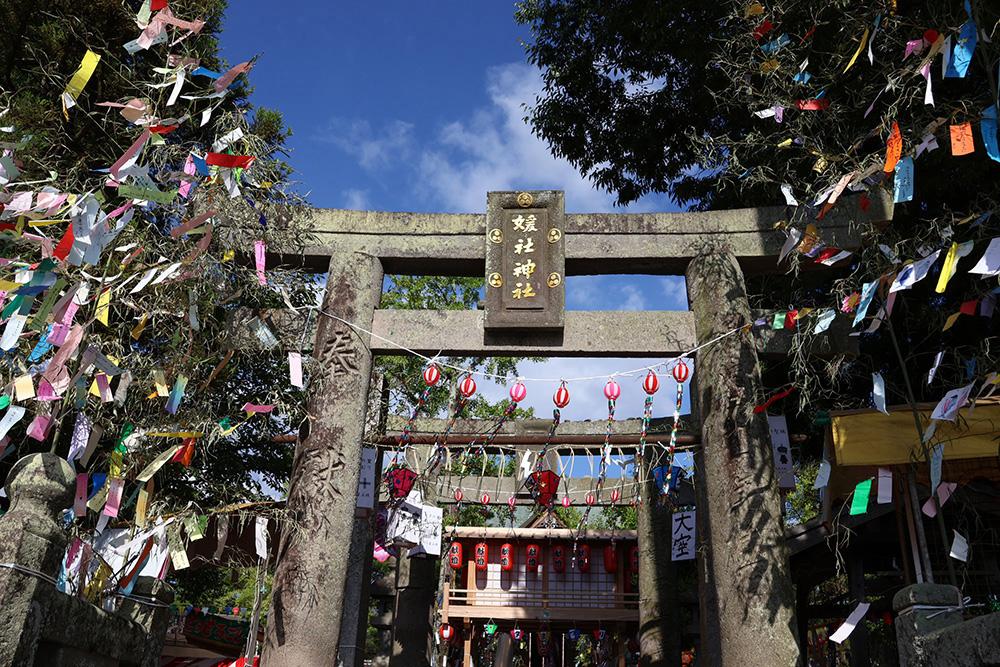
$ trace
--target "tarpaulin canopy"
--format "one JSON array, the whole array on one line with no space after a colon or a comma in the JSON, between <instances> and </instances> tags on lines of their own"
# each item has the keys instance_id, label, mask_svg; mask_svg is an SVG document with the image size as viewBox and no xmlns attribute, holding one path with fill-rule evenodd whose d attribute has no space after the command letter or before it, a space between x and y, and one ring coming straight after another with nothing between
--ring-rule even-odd
<instances>
[{"instance_id":1,"label":"tarpaulin canopy","mask_svg":"<svg viewBox=\"0 0 1000 667\"><path fill-rule=\"evenodd\" d=\"M923 460L923 452L920 448L911 410L908 406L892 406L888 415L872 410L836 413L832 414L831 441L837 466L883 466L908 463L912 458ZM950 460L997 457L1000 444L1000 403L992 401L978 401L970 416L968 408L961 409L955 422L939 421L934 435L929 444L945 443L944 460ZM918 404L922 430L926 428L935 404Z\"/></svg>"}]
</instances>

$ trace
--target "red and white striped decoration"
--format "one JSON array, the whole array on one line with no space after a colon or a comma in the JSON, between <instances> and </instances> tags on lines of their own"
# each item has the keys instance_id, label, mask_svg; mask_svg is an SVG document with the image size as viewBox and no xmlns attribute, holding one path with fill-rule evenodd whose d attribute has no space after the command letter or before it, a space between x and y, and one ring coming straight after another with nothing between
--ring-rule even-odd
<instances>
[{"instance_id":1,"label":"red and white striped decoration","mask_svg":"<svg viewBox=\"0 0 1000 667\"><path fill-rule=\"evenodd\" d=\"M566 407L570 402L570 394L565 383L562 383L553 396L553 401L556 406L561 409Z\"/></svg>"},{"instance_id":2,"label":"red and white striped decoration","mask_svg":"<svg viewBox=\"0 0 1000 667\"><path fill-rule=\"evenodd\" d=\"M517 381L511 388L509 392L510 398L514 403L518 403L526 397L526 388L523 382Z\"/></svg>"},{"instance_id":3,"label":"red and white striped decoration","mask_svg":"<svg viewBox=\"0 0 1000 667\"><path fill-rule=\"evenodd\" d=\"M425 367L423 374L423 379L428 386L436 386L442 376L439 368L436 364L432 363Z\"/></svg>"},{"instance_id":4,"label":"red and white striped decoration","mask_svg":"<svg viewBox=\"0 0 1000 667\"><path fill-rule=\"evenodd\" d=\"M510 509L514 510L516 504L516 500L514 495L511 495L508 499L507 503Z\"/></svg>"},{"instance_id":5,"label":"red and white striped decoration","mask_svg":"<svg viewBox=\"0 0 1000 667\"><path fill-rule=\"evenodd\" d=\"M454 497L457 503L458 502L462 502L464 495L464 494L462 490L463 489L457 488L454 493Z\"/></svg>"},{"instance_id":6,"label":"red and white striped decoration","mask_svg":"<svg viewBox=\"0 0 1000 667\"><path fill-rule=\"evenodd\" d=\"M481 504L485 505L489 504L491 499L489 493L483 493L483 494L480 500L481 500Z\"/></svg>"},{"instance_id":7,"label":"red and white striped decoration","mask_svg":"<svg viewBox=\"0 0 1000 667\"><path fill-rule=\"evenodd\" d=\"M564 508L568 508L571 504L571 500L568 496L564 496L561 501L562 504Z\"/></svg>"},{"instance_id":8,"label":"red and white striped decoration","mask_svg":"<svg viewBox=\"0 0 1000 667\"><path fill-rule=\"evenodd\" d=\"M462 396L467 399L472 397L475 393L477 389L477 385L471 375L466 375L459 386L459 390Z\"/></svg>"},{"instance_id":9,"label":"red and white striped decoration","mask_svg":"<svg viewBox=\"0 0 1000 667\"><path fill-rule=\"evenodd\" d=\"M593 506L595 504L596 500L595 495L592 493L588 493L586 496L585 500L587 505L589 506Z\"/></svg>"},{"instance_id":10,"label":"red and white striped decoration","mask_svg":"<svg viewBox=\"0 0 1000 667\"><path fill-rule=\"evenodd\" d=\"M621 497L621 493L619 489L616 488L612 490L611 499L612 503L615 503L619 501Z\"/></svg>"},{"instance_id":11,"label":"red and white striped decoration","mask_svg":"<svg viewBox=\"0 0 1000 667\"><path fill-rule=\"evenodd\" d=\"M644 380L643 385L643 390L650 396L654 395L659 390L659 381L657 375L651 370L650 370Z\"/></svg>"},{"instance_id":12,"label":"red and white striped decoration","mask_svg":"<svg viewBox=\"0 0 1000 667\"><path fill-rule=\"evenodd\" d=\"M679 360L672 370L672 375L677 382L682 384L687 381L690 375L690 370L683 360Z\"/></svg>"},{"instance_id":13,"label":"red and white striped decoration","mask_svg":"<svg viewBox=\"0 0 1000 667\"><path fill-rule=\"evenodd\" d=\"M439 632L441 639L447 642L451 640L454 636L454 628L448 624L442 624L440 627Z\"/></svg>"},{"instance_id":14,"label":"red and white striped decoration","mask_svg":"<svg viewBox=\"0 0 1000 667\"><path fill-rule=\"evenodd\" d=\"M610 379L604 387L604 394L608 400L613 401L617 400L620 396L621 392L621 387L614 379Z\"/></svg>"}]
</instances>

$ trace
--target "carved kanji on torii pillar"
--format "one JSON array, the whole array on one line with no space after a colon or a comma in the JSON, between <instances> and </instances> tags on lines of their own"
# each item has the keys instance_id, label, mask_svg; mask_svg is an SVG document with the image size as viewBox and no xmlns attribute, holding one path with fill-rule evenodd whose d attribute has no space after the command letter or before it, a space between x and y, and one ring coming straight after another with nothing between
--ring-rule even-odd
<instances>
[{"instance_id":1,"label":"carved kanji on torii pillar","mask_svg":"<svg viewBox=\"0 0 1000 667\"><path fill-rule=\"evenodd\" d=\"M346 580L372 354L399 354L398 344L426 355L499 356L602 356L671 358L750 318L740 264L771 271L786 237L773 225L785 217L785 207L679 214L564 214L562 192L489 193L487 215L320 211L317 215L318 246L306 249L303 258L308 267L330 262L323 312L340 319L320 315L314 347L316 384L310 386L309 415L295 454L287 507L296 525L282 535L263 659L266 666L333 664L337 654L345 586L365 586L365 581ZM739 664L738 652L744 648L768 664L791 665L797 658L789 583L766 428L749 411L757 382L755 342L731 339L698 355L698 403L702 410L705 459L699 473L699 581L703 632L712 664ZM563 311L565 275L622 273L676 275L687 271L693 312ZM383 274L483 276L487 283L487 311L378 311ZM892 203L882 199L863 210L854 201L844 201L824 219L824 240L835 247L856 248L864 225L892 219ZM756 345L772 355L788 353L790 333L769 331ZM815 350L835 351L843 347L836 324L827 333L810 338ZM525 258L530 247L546 249L542 258ZM641 595L660 595L642 581ZM643 625L660 624L659 618L643 618ZM663 603L645 606L655 616Z\"/></svg>"}]
</instances>

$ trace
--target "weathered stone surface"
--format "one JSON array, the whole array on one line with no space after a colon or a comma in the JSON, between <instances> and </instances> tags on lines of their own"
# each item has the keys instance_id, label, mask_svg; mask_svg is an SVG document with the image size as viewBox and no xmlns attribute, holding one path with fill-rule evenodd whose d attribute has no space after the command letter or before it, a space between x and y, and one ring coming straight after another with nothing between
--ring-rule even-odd
<instances>
[{"instance_id":1,"label":"weathered stone surface","mask_svg":"<svg viewBox=\"0 0 1000 667\"><path fill-rule=\"evenodd\" d=\"M702 442L712 444L699 450L695 466L699 469L697 528L702 649L699 661L712 665L762 665L787 666L796 665L800 654L795 640L794 595L782 525L780 499L775 481L768 427L763 415L752 414L761 375L754 346L740 334L699 352L697 396L702 422ZM693 259L687 271L687 285L699 341L707 341L744 323L750 316L743 276L732 252L720 248Z\"/></svg>"},{"instance_id":2,"label":"weathered stone surface","mask_svg":"<svg viewBox=\"0 0 1000 667\"><path fill-rule=\"evenodd\" d=\"M690 260L702 251L707 243L725 242L747 269L773 269L774 261L784 241L784 234L774 228L774 224L785 220L786 207L683 213L566 214L566 270L568 275L637 272L663 275L682 273ZM486 225L485 214L432 214L324 209L315 213L318 245L305 251L305 260L321 271L329 254L351 249L381 257L387 272L444 275L483 275L485 266L483 248ZM857 247L864 224L878 224L892 219L893 206L888 196L875 199L867 212L860 209L856 198L846 198L824 218L822 237L828 244L843 248ZM294 257L283 257L284 261L296 261Z\"/></svg>"},{"instance_id":3,"label":"weathered stone surface","mask_svg":"<svg viewBox=\"0 0 1000 667\"><path fill-rule=\"evenodd\" d=\"M57 591L47 577L56 578L67 543L65 533L56 521L58 514L73 501L75 475L67 462L53 454L36 454L22 458L8 476L7 492L12 501L10 511L0 519L0 562L17 564L22 569L0 568L0 664L62 666L127 664L148 667L158 665L169 615L165 606L173 600L172 590L161 581L146 577L137 579L133 595L149 598L153 605L125 599L116 613L109 613L79 598Z\"/></svg>"},{"instance_id":4,"label":"weathered stone surface","mask_svg":"<svg viewBox=\"0 0 1000 667\"><path fill-rule=\"evenodd\" d=\"M660 494L650 469L655 465L647 461L643 463L642 479L646 480L642 493L642 501L638 509L639 585L639 621L640 667L673 667L680 664L680 640L676 568L671 559L671 506L660 502Z\"/></svg>"},{"instance_id":5,"label":"weathered stone surface","mask_svg":"<svg viewBox=\"0 0 1000 667\"><path fill-rule=\"evenodd\" d=\"M287 507L296 524L281 536L263 657L268 665L328 665L337 655L345 582L353 523L372 358L368 337L329 317L321 317L318 327L314 355L318 362L317 383L307 406L309 419L296 449ZM345 252L331 258L323 310L349 322L369 325L381 295L382 267L374 256Z\"/></svg>"},{"instance_id":6,"label":"weathered stone surface","mask_svg":"<svg viewBox=\"0 0 1000 667\"><path fill-rule=\"evenodd\" d=\"M959 667L980 667L1000 664L1000 612L978 617L964 622L960 605L962 593L953 586L934 584L914 584L903 589L894 596L893 607L897 614L895 625L901 667L934 667L940 665Z\"/></svg>"}]
</instances>

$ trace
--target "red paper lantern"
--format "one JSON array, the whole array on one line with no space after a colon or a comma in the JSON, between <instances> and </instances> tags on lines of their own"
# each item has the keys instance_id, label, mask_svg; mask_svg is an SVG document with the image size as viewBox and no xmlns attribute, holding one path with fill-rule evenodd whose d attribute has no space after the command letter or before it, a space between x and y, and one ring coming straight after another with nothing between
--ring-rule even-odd
<instances>
[{"instance_id":1,"label":"red paper lantern","mask_svg":"<svg viewBox=\"0 0 1000 667\"><path fill-rule=\"evenodd\" d=\"M505 543L501 545L500 552L500 569L503 571L509 572L513 570L515 562L515 554L514 547L509 543Z\"/></svg>"},{"instance_id":2,"label":"red paper lantern","mask_svg":"<svg viewBox=\"0 0 1000 667\"><path fill-rule=\"evenodd\" d=\"M454 493L454 497L457 503L458 502L462 502L464 495L464 494L462 490L463 489L457 488Z\"/></svg>"},{"instance_id":3,"label":"red paper lantern","mask_svg":"<svg viewBox=\"0 0 1000 667\"><path fill-rule=\"evenodd\" d=\"M578 545L577 556L577 569L583 573L587 573L590 571L591 561L590 563L591 555L591 551L590 546L586 544Z\"/></svg>"},{"instance_id":4,"label":"red paper lantern","mask_svg":"<svg viewBox=\"0 0 1000 667\"><path fill-rule=\"evenodd\" d=\"M485 505L489 504L491 499L489 494L484 492L480 500L481 500L481 504Z\"/></svg>"},{"instance_id":5,"label":"red paper lantern","mask_svg":"<svg viewBox=\"0 0 1000 667\"><path fill-rule=\"evenodd\" d=\"M565 557L565 547L558 544L552 547L552 562L553 570L558 573L561 573L565 571L566 562Z\"/></svg>"},{"instance_id":6,"label":"red paper lantern","mask_svg":"<svg viewBox=\"0 0 1000 667\"><path fill-rule=\"evenodd\" d=\"M507 503L510 509L513 511L515 507L516 503L516 499L514 495L511 495L508 499Z\"/></svg>"},{"instance_id":7,"label":"red paper lantern","mask_svg":"<svg viewBox=\"0 0 1000 667\"><path fill-rule=\"evenodd\" d=\"M639 550L637 545L633 545L629 551L629 556L630 568L633 573L638 572L639 568Z\"/></svg>"},{"instance_id":8,"label":"red paper lantern","mask_svg":"<svg viewBox=\"0 0 1000 667\"><path fill-rule=\"evenodd\" d=\"M480 542L475 545L474 558L476 571L486 571L488 562L488 545L484 542Z\"/></svg>"},{"instance_id":9,"label":"red paper lantern","mask_svg":"<svg viewBox=\"0 0 1000 667\"><path fill-rule=\"evenodd\" d=\"M570 401L570 394L565 383L562 383L553 396L553 401L556 406L561 409L566 407Z\"/></svg>"},{"instance_id":10,"label":"red paper lantern","mask_svg":"<svg viewBox=\"0 0 1000 667\"><path fill-rule=\"evenodd\" d=\"M423 370L423 379L428 386L436 386L442 376L440 370L436 364L431 363Z\"/></svg>"},{"instance_id":11,"label":"red paper lantern","mask_svg":"<svg viewBox=\"0 0 1000 667\"><path fill-rule=\"evenodd\" d=\"M588 506L592 506L595 504L596 500L595 495L592 493L587 493L586 497L585 498L586 503Z\"/></svg>"},{"instance_id":12,"label":"red paper lantern","mask_svg":"<svg viewBox=\"0 0 1000 667\"><path fill-rule=\"evenodd\" d=\"M612 489L611 498L611 503L615 503L619 501L621 497L620 489Z\"/></svg>"},{"instance_id":13,"label":"red paper lantern","mask_svg":"<svg viewBox=\"0 0 1000 667\"><path fill-rule=\"evenodd\" d=\"M462 543L455 541L451 543L448 552L448 565L454 570L459 570L462 568L463 554L463 548Z\"/></svg>"},{"instance_id":14,"label":"red paper lantern","mask_svg":"<svg viewBox=\"0 0 1000 667\"><path fill-rule=\"evenodd\" d=\"M643 388L646 393L651 396L657 392L659 388L659 381L657 375L650 369L643 383Z\"/></svg>"},{"instance_id":15,"label":"red paper lantern","mask_svg":"<svg viewBox=\"0 0 1000 667\"><path fill-rule=\"evenodd\" d=\"M620 397L621 391L620 385L613 379L610 379L604 387L604 394L609 401L615 401Z\"/></svg>"},{"instance_id":16,"label":"red paper lantern","mask_svg":"<svg viewBox=\"0 0 1000 667\"><path fill-rule=\"evenodd\" d=\"M466 376L459 385L459 390L463 397L467 399L471 397L475 394L477 387L475 382L471 375L466 375Z\"/></svg>"},{"instance_id":17,"label":"red paper lantern","mask_svg":"<svg viewBox=\"0 0 1000 667\"><path fill-rule=\"evenodd\" d=\"M510 398L514 403L518 403L526 397L526 387L522 382L518 381L511 388L509 392Z\"/></svg>"},{"instance_id":18,"label":"red paper lantern","mask_svg":"<svg viewBox=\"0 0 1000 667\"><path fill-rule=\"evenodd\" d=\"M442 624L439 629L439 634L442 640L446 642L450 642L454 638L455 634L454 628L448 624Z\"/></svg>"},{"instance_id":19,"label":"red paper lantern","mask_svg":"<svg viewBox=\"0 0 1000 667\"><path fill-rule=\"evenodd\" d=\"M615 573L617 570L617 550L613 542L610 544L605 546L603 552L604 567L606 572L611 573Z\"/></svg>"},{"instance_id":20,"label":"red paper lantern","mask_svg":"<svg viewBox=\"0 0 1000 667\"><path fill-rule=\"evenodd\" d=\"M568 496L564 496L561 501L562 504L564 508L569 508L571 504L571 500Z\"/></svg>"},{"instance_id":21,"label":"red paper lantern","mask_svg":"<svg viewBox=\"0 0 1000 667\"><path fill-rule=\"evenodd\" d=\"M672 370L672 374L677 383L682 384L687 381L690 375L690 370L683 360L679 360Z\"/></svg>"},{"instance_id":22,"label":"red paper lantern","mask_svg":"<svg viewBox=\"0 0 1000 667\"><path fill-rule=\"evenodd\" d=\"M526 571L533 572L537 572L540 561L540 547L536 544L528 544L526 547Z\"/></svg>"}]
</instances>

